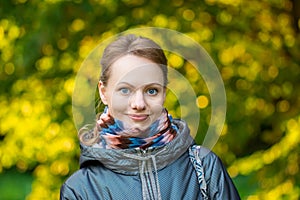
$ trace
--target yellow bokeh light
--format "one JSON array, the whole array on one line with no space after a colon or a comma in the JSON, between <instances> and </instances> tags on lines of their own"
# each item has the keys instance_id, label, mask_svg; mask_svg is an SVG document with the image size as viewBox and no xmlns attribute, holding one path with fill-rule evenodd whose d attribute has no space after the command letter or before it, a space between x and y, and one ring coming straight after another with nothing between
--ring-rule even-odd
<instances>
[{"instance_id":1,"label":"yellow bokeh light","mask_svg":"<svg viewBox=\"0 0 300 200\"><path fill-rule=\"evenodd\" d=\"M119 16L114 20L114 24L115 23L117 27L122 27L126 25L127 21L125 17L123 16Z\"/></svg>"},{"instance_id":2,"label":"yellow bokeh light","mask_svg":"<svg viewBox=\"0 0 300 200\"><path fill-rule=\"evenodd\" d=\"M281 95L281 89L279 85L273 84L271 85L269 90L271 95L275 98L279 98Z\"/></svg>"},{"instance_id":3,"label":"yellow bokeh light","mask_svg":"<svg viewBox=\"0 0 300 200\"><path fill-rule=\"evenodd\" d=\"M204 23L210 23L212 19L212 16L207 12L200 12L199 15L199 19Z\"/></svg>"},{"instance_id":4,"label":"yellow bokeh light","mask_svg":"<svg viewBox=\"0 0 300 200\"><path fill-rule=\"evenodd\" d=\"M52 174L57 175L64 175L68 174L69 170L69 168L67 162L60 160L56 160L58 161L54 161L50 167L50 170Z\"/></svg>"},{"instance_id":5,"label":"yellow bokeh light","mask_svg":"<svg viewBox=\"0 0 300 200\"><path fill-rule=\"evenodd\" d=\"M81 58L85 58L90 52L92 48L96 45L96 41L91 37L90 36L86 36L82 41L80 45L79 52L79 54ZM112 32L107 32L103 34L107 35L105 34L109 34ZM109 38L109 35L108 36Z\"/></svg>"},{"instance_id":6,"label":"yellow bokeh light","mask_svg":"<svg viewBox=\"0 0 300 200\"><path fill-rule=\"evenodd\" d=\"M206 108L208 106L209 102L208 98L206 96L202 95L198 97L197 98L196 102L197 100L197 106L202 109Z\"/></svg>"},{"instance_id":7,"label":"yellow bokeh light","mask_svg":"<svg viewBox=\"0 0 300 200\"><path fill-rule=\"evenodd\" d=\"M13 74L15 70L14 64L12 63L7 63L6 65L5 63L4 69L5 73L9 75Z\"/></svg>"},{"instance_id":8,"label":"yellow bokeh light","mask_svg":"<svg viewBox=\"0 0 300 200\"><path fill-rule=\"evenodd\" d=\"M1 57L3 61L8 62L12 58L14 53L14 49L13 48L9 46L10 47L6 46L5 49L6 50L2 52Z\"/></svg>"},{"instance_id":9,"label":"yellow bokeh light","mask_svg":"<svg viewBox=\"0 0 300 200\"><path fill-rule=\"evenodd\" d=\"M168 18L168 27L171 29L176 30L180 27L180 23L178 21L176 17L172 16Z\"/></svg>"},{"instance_id":10,"label":"yellow bokeh light","mask_svg":"<svg viewBox=\"0 0 300 200\"><path fill-rule=\"evenodd\" d=\"M250 64L249 72L246 78L247 78L247 80L251 81L255 80L258 74L262 71L262 67L261 64L255 61Z\"/></svg>"},{"instance_id":11,"label":"yellow bokeh light","mask_svg":"<svg viewBox=\"0 0 300 200\"><path fill-rule=\"evenodd\" d=\"M74 80L75 79L71 78L67 80L66 80L64 84L64 88L68 95L71 96L73 92L74 86L75 82L74 84Z\"/></svg>"},{"instance_id":12,"label":"yellow bokeh light","mask_svg":"<svg viewBox=\"0 0 300 200\"><path fill-rule=\"evenodd\" d=\"M47 161L48 159L47 154L45 152L41 151L40 151L36 153L36 160L40 162L41 163L43 163Z\"/></svg>"},{"instance_id":13,"label":"yellow bokeh light","mask_svg":"<svg viewBox=\"0 0 300 200\"><path fill-rule=\"evenodd\" d=\"M43 54L47 56L49 56L53 54L53 49L52 45L48 44L44 45L43 44L42 50Z\"/></svg>"},{"instance_id":14,"label":"yellow bokeh light","mask_svg":"<svg viewBox=\"0 0 300 200\"><path fill-rule=\"evenodd\" d=\"M75 145L73 140L70 138L65 138L61 141L62 147L64 149L61 149L65 152L70 152L74 150L75 149Z\"/></svg>"},{"instance_id":15,"label":"yellow bokeh light","mask_svg":"<svg viewBox=\"0 0 300 200\"><path fill-rule=\"evenodd\" d=\"M232 18L231 14L225 11L222 11L219 16L220 19L222 23L227 24L231 22Z\"/></svg>"},{"instance_id":16,"label":"yellow bokeh light","mask_svg":"<svg viewBox=\"0 0 300 200\"><path fill-rule=\"evenodd\" d=\"M228 130L228 125L226 124L224 124L221 134L223 136L227 134Z\"/></svg>"},{"instance_id":17,"label":"yellow bokeh light","mask_svg":"<svg viewBox=\"0 0 300 200\"><path fill-rule=\"evenodd\" d=\"M184 67L186 71L186 76L190 82L197 82L200 78L199 72L197 70L190 62L186 62L188 63L185 63ZM200 85L197 85L197 87L199 90L201 86L202 87L205 83L201 84L203 85L198 84Z\"/></svg>"},{"instance_id":18,"label":"yellow bokeh light","mask_svg":"<svg viewBox=\"0 0 300 200\"><path fill-rule=\"evenodd\" d=\"M263 42L265 42L269 41L270 37L269 33L263 32L259 32L258 35L259 39Z\"/></svg>"},{"instance_id":19,"label":"yellow bokeh light","mask_svg":"<svg viewBox=\"0 0 300 200\"><path fill-rule=\"evenodd\" d=\"M247 197L247 200L260 200L260 198L256 195L251 195Z\"/></svg>"},{"instance_id":20,"label":"yellow bokeh light","mask_svg":"<svg viewBox=\"0 0 300 200\"><path fill-rule=\"evenodd\" d=\"M296 131L298 127L298 124L296 120L294 119L290 119L289 121L288 119L287 125L287 129L290 130L295 130Z\"/></svg>"},{"instance_id":21,"label":"yellow bokeh light","mask_svg":"<svg viewBox=\"0 0 300 200\"><path fill-rule=\"evenodd\" d=\"M53 138L59 134L60 130L60 125L56 123L52 123L47 127L49 128L45 131L45 135L47 139L48 140L49 140Z\"/></svg>"},{"instance_id":22,"label":"yellow bokeh light","mask_svg":"<svg viewBox=\"0 0 300 200\"><path fill-rule=\"evenodd\" d=\"M188 36L194 40L198 42L200 41L200 35L194 32L190 32L192 33L187 33L187 37Z\"/></svg>"},{"instance_id":23,"label":"yellow bokeh light","mask_svg":"<svg viewBox=\"0 0 300 200\"><path fill-rule=\"evenodd\" d=\"M1 25L0 27L0 40L1 42L4 38L4 29ZM0 45L0 47L1 47L1 46Z\"/></svg>"},{"instance_id":24,"label":"yellow bokeh light","mask_svg":"<svg viewBox=\"0 0 300 200\"><path fill-rule=\"evenodd\" d=\"M73 69L74 65L75 65L74 60L74 58L68 53L63 53L59 61L59 65L60 69L65 70Z\"/></svg>"},{"instance_id":25,"label":"yellow bokeh light","mask_svg":"<svg viewBox=\"0 0 300 200\"><path fill-rule=\"evenodd\" d=\"M234 57L236 58L241 57L245 54L246 50L244 46L245 45L239 44L235 44L237 45L233 46L232 51Z\"/></svg>"},{"instance_id":26,"label":"yellow bokeh light","mask_svg":"<svg viewBox=\"0 0 300 200\"><path fill-rule=\"evenodd\" d=\"M62 38L58 40L57 45L60 50L64 50L69 46L69 42L66 38Z\"/></svg>"},{"instance_id":27,"label":"yellow bokeh light","mask_svg":"<svg viewBox=\"0 0 300 200\"><path fill-rule=\"evenodd\" d=\"M46 71L53 67L53 62L54 60L53 59L55 58L51 57L46 56L48 57L44 57L40 59L36 62L36 66L38 70L42 71Z\"/></svg>"},{"instance_id":28,"label":"yellow bokeh light","mask_svg":"<svg viewBox=\"0 0 300 200\"><path fill-rule=\"evenodd\" d=\"M286 34L284 37L285 43L288 47L293 47L295 44L296 40L294 36L290 34Z\"/></svg>"},{"instance_id":29,"label":"yellow bokeh light","mask_svg":"<svg viewBox=\"0 0 300 200\"><path fill-rule=\"evenodd\" d=\"M158 15L153 18L154 24L155 26L160 27L167 27L168 23L168 20L166 16L161 14L159 15Z\"/></svg>"},{"instance_id":30,"label":"yellow bokeh light","mask_svg":"<svg viewBox=\"0 0 300 200\"><path fill-rule=\"evenodd\" d=\"M170 54L169 59L168 57L169 64L172 66L170 67L178 68L182 67L184 60L179 56L175 54Z\"/></svg>"},{"instance_id":31,"label":"yellow bokeh light","mask_svg":"<svg viewBox=\"0 0 300 200\"><path fill-rule=\"evenodd\" d=\"M231 54L231 49L224 49L224 51L223 49L219 55L219 58L221 62L225 65L228 65L232 63L233 59L232 52Z\"/></svg>"},{"instance_id":32,"label":"yellow bokeh light","mask_svg":"<svg viewBox=\"0 0 300 200\"><path fill-rule=\"evenodd\" d=\"M289 101L285 100L283 100L277 103L277 107L279 112L287 112L289 110L290 106L290 105Z\"/></svg>"},{"instance_id":33,"label":"yellow bokeh light","mask_svg":"<svg viewBox=\"0 0 300 200\"><path fill-rule=\"evenodd\" d=\"M27 161L26 163L24 160L19 160L16 164L17 168L22 171L26 171L28 167Z\"/></svg>"},{"instance_id":34,"label":"yellow bokeh light","mask_svg":"<svg viewBox=\"0 0 300 200\"><path fill-rule=\"evenodd\" d=\"M192 10L188 9L187 9L183 11L183 15L182 13L184 19L188 21L190 21L194 20L195 16L195 14Z\"/></svg>"},{"instance_id":35,"label":"yellow bokeh light","mask_svg":"<svg viewBox=\"0 0 300 200\"><path fill-rule=\"evenodd\" d=\"M23 101L21 107L21 109L23 116L30 116L32 113L33 109L31 103L27 101Z\"/></svg>"},{"instance_id":36,"label":"yellow bokeh light","mask_svg":"<svg viewBox=\"0 0 300 200\"><path fill-rule=\"evenodd\" d=\"M85 27L85 22L81 19L78 18L78 19L73 20L73 21L70 27L70 30L74 32L78 32L84 29Z\"/></svg>"},{"instance_id":37,"label":"yellow bokeh light","mask_svg":"<svg viewBox=\"0 0 300 200\"><path fill-rule=\"evenodd\" d=\"M226 80L230 79L234 74L234 71L232 67L223 67L221 70L221 74L223 79Z\"/></svg>"},{"instance_id":38,"label":"yellow bokeh light","mask_svg":"<svg viewBox=\"0 0 300 200\"><path fill-rule=\"evenodd\" d=\"M12 26L11 26L9 30L8 35L9 40L13 40L19 37L20 33L20 31L19 27L18 27L14 25Z\"/></svg>"},{"instance_id":39,"label":"yellow bokeh light","mask_svg":"<svg viewBox=\"0 0 300 200\"><path fill-rule=\"evenodd\" d=\"M239 170L238 167L237 167L233 165L234 166L229 167L228 169L228 173L229 173L231 177L235 177L239 174Z\"/></svg>"},{"instance_id":40,"label":"yellow bokeh light","mask_svg":"<svg viewBox=\"0 0 300 200\"><path fill-rule=\"evenodd\" d=\"M211 4L220 3L226 5L230 5L237 6L241 4L241 0L206 0L206 3Z\"/></svg>"},{"instance_id":41,"label":"yellow bokeh light","mask_svg":"<svg viewBox=\"0 0 300 200\"><path fill-rule=\"evenodd\" d=\"M0 22L0 26L5 30L7 30L10 24L10 21L7 19L2 19Z\"/></svg>"},{"instance_id":42,"label":"yellow bokeh light","mask_svg":"<svg viewBox=\"0 0 300 200\"><path fill-rule=\"evenodd\" d=\"M277 18L278 20L279 25L284 28L290 24L291 23L291 19L290 16L284 13L280 13L282 14L279 14Z\"/></svg>"},{"instance_id":43,"label":"yellow bokeh light","mask_svg":"<svg viewBox=\"0 0 300 200\"><path fill-rule=\"evenodd\" d=\"M277 77L279 72L277 67L273 66L270 66L268 69L268 73L269 77L273 78L273 79Z\"/></svg>"},{"instance_id":44,"label":"yellow bokeh light","mask_svg":"<svg viewBox=\"0 0 300 200\"><path fill-rule=\"evenodd\" d=\"M281 40L280 36L273 36L271 39L271 41L275 49L280 49L282 46L282 38Z\"/></svg>"}]
</instances>

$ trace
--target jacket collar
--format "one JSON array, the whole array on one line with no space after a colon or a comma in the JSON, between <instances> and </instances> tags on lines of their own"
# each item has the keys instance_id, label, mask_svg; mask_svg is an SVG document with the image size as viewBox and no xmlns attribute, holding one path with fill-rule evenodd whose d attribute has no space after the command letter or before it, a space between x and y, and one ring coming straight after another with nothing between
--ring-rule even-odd
<instances>
[{"instance_id":1,"label":"jacket collar","mask_svg":"<svg viewBox=\"0 0 300 200\"><path fill-rule=\"evenodd\" d=\"M163 146L152 148L143 151L139 149L106 149L95 147L87 146L80 144L81 148L80 165L81 167L86 163L90 161L98 161L104 165L107 168L116 172L124 174L137 174L140 172L140 168L141 162L148 161L152 162L154 159L158 171L159 170L165 167L169 164L178 159L194 142L193 138L190 135L190 131L187 125L184 121L174 119L172 122L178 126L179 131L175 138L170 142Z\"/></svg>"}]
</instances>

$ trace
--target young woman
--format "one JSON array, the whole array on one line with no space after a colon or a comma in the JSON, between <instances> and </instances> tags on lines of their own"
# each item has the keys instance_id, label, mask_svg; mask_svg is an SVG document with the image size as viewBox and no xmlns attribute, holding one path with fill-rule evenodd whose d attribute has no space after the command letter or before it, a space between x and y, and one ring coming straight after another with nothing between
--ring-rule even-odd
<instances>
[{"instance_id":1,"label":"young woman","mask_svg":"<svg viewBox=\"0 0 300 200\"><path fill-rule=\"evenodd\" d=\"M188 126L184 121L172 118L163 106L165 100L167 83L167 60L162 49L153 41L147 38L130 35L125 35L108 45L103 54L101 62L102 72L98 87L101 99L106 106L104 112L97 118L95 128L91 130L81 130L79 134L81 146L80 169L67 179L61 188L60 199L144 199L164 199L168 200L195 199L227 199L231 200L240 199L237 191L220 160L215 154L204 148L196 145L190 135Z\"/></svg>"}]
</instances>

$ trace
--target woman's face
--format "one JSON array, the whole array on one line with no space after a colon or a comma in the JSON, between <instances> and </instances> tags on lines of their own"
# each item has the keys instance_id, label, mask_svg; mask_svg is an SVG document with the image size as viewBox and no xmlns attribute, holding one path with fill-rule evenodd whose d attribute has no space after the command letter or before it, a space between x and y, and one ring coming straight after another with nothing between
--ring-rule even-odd
<instances>
[{"instance_id":1,"label":"woman's face","mask_svg":"<svg viewBox=\"0 0 300 200\"><path fill-rule=\"evenodd\" d=\"M114 62L110 67L110 76L105 87L102 82L99 82L100 94L103 103L107 105L112 116L116 119L120 120L132 129L138 132L146 130L161 114L163 109L163 105L165 98L165 91L163 73L159 65L145 58L132 55L125 55ZM142 137L141 135L135 135Z\"/></svg>"}]
</instances>

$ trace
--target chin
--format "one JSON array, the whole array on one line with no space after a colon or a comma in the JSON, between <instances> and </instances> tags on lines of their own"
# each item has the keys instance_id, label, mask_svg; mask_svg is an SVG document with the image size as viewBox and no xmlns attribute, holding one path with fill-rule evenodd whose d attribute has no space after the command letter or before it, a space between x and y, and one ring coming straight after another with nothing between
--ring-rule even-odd
<instances>
[{"instance_id":1,"label":"chin","mask_svg":"<svg viewBox=\"0 0 300 200\"><path fill-rule=\"evenodd\" d=\"M134 137L139 137L143 138L148 137L148 128L151 126L147 124L142 125L140 124L130 124L130 131L129 136Z\"/></svg>"},{"instance_id":2,"label":"chin","mask_svg":"<svg viewBox=\"0 0 300 200\"><path fill-rule=\"evenodd\" d=\"M131 137L135 137L144 138L148 136L145 134L145 132L138 128L129 128L131 129L127 129L125 133L124 131L122 134L124 136Z\"/></svg>"},{"instance_id":3,"label":"chin","mask_svg":"<svg viewBox=\"0 0 300 200\"><path fill-rule=\"evenodd\" d=\"M141 126L140 124L136 125L137 124L132 124L130 125L130 129L131 129L133 133L138 133L143 132L147 130L149 126L147 125L143 125Z\"/></svg>"}]
</instances>

